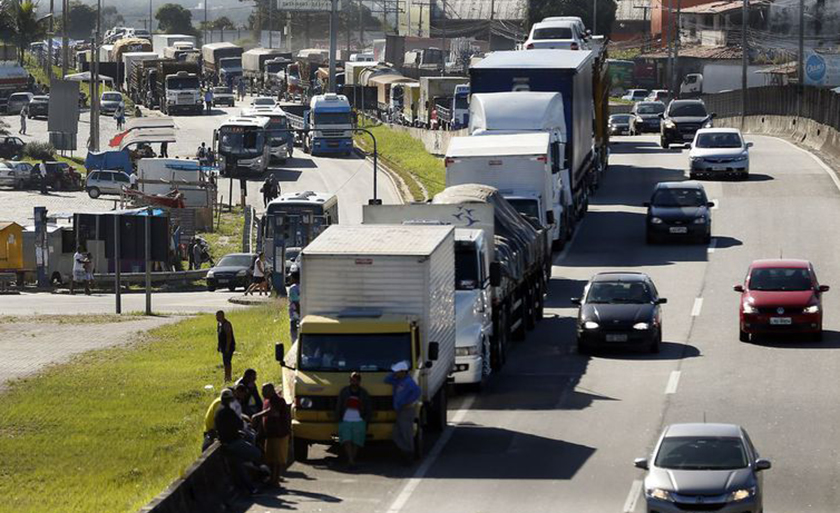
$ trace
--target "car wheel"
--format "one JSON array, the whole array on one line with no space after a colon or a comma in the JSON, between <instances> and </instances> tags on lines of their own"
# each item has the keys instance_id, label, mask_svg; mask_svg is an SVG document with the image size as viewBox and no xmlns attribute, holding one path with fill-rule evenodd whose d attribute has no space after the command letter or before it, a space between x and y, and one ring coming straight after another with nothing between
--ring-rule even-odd
<instances>
[{"instance_id":1,"label":"car wheel","mask_svg":"<svg viewBox=\"0 0 840 513\"><path fill-rule=\"evenodd\" d=\"M236 285L230 285L229 284L228 289L230 292L234 292L236 289Z\"/></svg>"},{"instance_id":2,"label":"car wheel","mask_svg":"<svg viewBox=\"0 0 840 513\"><path fill-rule=\"evenodd\" d=\"M743 181L748 181L749 179L749 173L747 172L743 172L739 177L740 180Z\"/></svg>"},{"instance_id":3,"label":"car wheel","mask_svg":"<svg viewBox=\"0 0 840 513\"><path fill-rule=\"evenodd\" d=\"M694 172L689 172L689 179L692 180L696 180L697 178L697 174Z\"/></svg>"},{"instance_id":4,"label":"car wheel","mask_svg":"<svg viewBox=\"0 0 840 513\"><path fill-rule=\"evenodd\" d=\"M589 355L593 353L593 349L591 344L580 339L577 339L577 350L579 354L584 355Z\"/></svg>"},{"instance_id":5,"label":"car wheel","mask_svg":"<svg viewBox=\"0 0 840 513\"><path fill-rule=\"evenodd\" d=\"M670 145L667 139L663 138L660 139L660 144L661 148L666 149L670 149Z\"/></svg>"},{"instance_id":6,"label":"car wheel","mask_svg":"<svg viewBox=\"0 0 840 513\"><path fill-rule=\"evenodd\" d=\"M88 190L89 197L95 199L99 197L101 193L99 189L97 187L93 187Z\"/></svg>"},{"instance_id":7,"label":"car wheel","mask_svg":"<svg viewBox=\"0 0 840 513\"><path fill-rule=\"evenodd\" d=\"M710 234L706 234L702 239L703 243L707 245L710 244L712 238Z\"/></svg>"},{"instance_id":8,"label":"car wheel","mask_svg":"<svg viewBox=\"0 0 840 513\"><path fill-rule=\"evenodd\" d=\"M750 342L751 338L750 334L742 330L739 330L739 340L742 342Z\"/></svg>"},{"instance_id":9,"label":"car wheel","mask_svg":"<svg viewBox=\"0 0 840 513\"><path fill-rule=\"evenodd\" d=\"M646 232L646 243L650 245L655 243L656 242L655 238L653 234L649 232Z\"/></svg>"},{"instance_id":10,"label":"car wheel","mask_svg":"<svg viewBox=\"0 0 840 513\"><path fill-rule=\"evenodd\" d=\"M208 284L207 289L207 291L210 292L215 292L216 288L215 286L209 286Z\"/></svg>"},{"instance_id":11,"label":"car wheel","mask_svg":"<svg viewBox=\"0 0 840 513\"><path fill-rule=\"evenodd\" d=\"M656 354L660 352L661 343L662 337L661 330L661 326L657 335L651 343L648 351L652 354Z\"/></svg>"}]
</instances>

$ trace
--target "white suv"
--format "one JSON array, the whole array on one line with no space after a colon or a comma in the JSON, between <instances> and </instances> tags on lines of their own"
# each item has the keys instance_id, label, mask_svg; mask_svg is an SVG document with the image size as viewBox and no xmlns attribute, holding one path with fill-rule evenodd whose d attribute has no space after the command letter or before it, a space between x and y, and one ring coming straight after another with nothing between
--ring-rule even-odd
<instances>
[{"instance_id":1,"label":"white suv","mask_svg":"<svg viewBox=\"0 0 840 513\"><path fill-rule=\"evenodd\" d=\"M587 35L580 21L569 17L556 17L546 19L533 25L528 38L524 45L524 49L557 49L578 50L587 48Z\"/></svg>"}]
</instances>

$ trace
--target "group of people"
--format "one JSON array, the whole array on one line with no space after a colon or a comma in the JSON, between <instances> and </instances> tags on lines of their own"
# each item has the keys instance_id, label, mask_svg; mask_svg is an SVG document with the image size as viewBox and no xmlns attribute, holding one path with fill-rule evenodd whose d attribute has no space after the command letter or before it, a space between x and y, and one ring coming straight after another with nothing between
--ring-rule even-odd
<instances>
[{"instance_id":1,"label":"group of people","mask_svg":"<svg viewBox=\"0 0 840 513\"><path fill-rule=\"evenodd\" d=\"M207 147L205 142L202 142L198 148L196 152L196 156L201 166L211 166L215 165L216 156L212 148Z\"/></svg>"},{"instance_id":2,"label":"group of people","mask_svg":"<svg viewBox=\"0 0 840 513\"><path fill-rule=\"evenodd\" d=\"M258 492L251 474L264 474L268 485L280 486L281 475L288 462L288 450L291 432L291 414L289 406L271 383L266 383L261 387L261 391L257 390L257 372L253 369L248 369L232 388L225 388L209 407L205 415L204 450L217 440L232 464L238 485L252 494Z\"/></svg>"},{"instance_id":3,"label":"group of people","mask_svg":"<svg viewBox=\"0 0 840 513\"><path fill-rule=\"evenodd\" d=\"M252 276L252 281L243 295L252 295L256 290L260 296L269 294L269 284L270 270L267 269L264 252L261 251L254 260Z\"/></svg>"},{"instance_id":4,"label":"group of people","mask_svg":"<svg viewBox=\"0 0 840 513\"><path fill-rule=\"evenodd\" d=\"M271 173L265 180L260 190L263 195L264 207L267 207L268 203L280 196L281 192L281 187L275 176Z\"/></svg>"},{"instance_id":5,"label":"group of people","mask_svg":"<svg viewBox=\"0 0 840 513\"><path fill-rule=\"evenodd\" d=\"M90 295L93 281L93 259L90 252L85 252L82 246L78 246L74 254L73 259L72 278L70 284L70 294L75 295L75 287L77 283L84 284L85 295Z\"/></svg>"},{"instance_id":6,"label":"group of people","mask_svg":"<svg viewBox=\"0 0 840 513\"><path fill-rule=\"evenodd\" d=\"M187 249L189 266L189 270L196 270L201 269L203 262L209 262L212 268L214 264L213 260L210 254L210 247L206 240L199 236L195 236L188 242Z\"/></svg>"}]
</instances>

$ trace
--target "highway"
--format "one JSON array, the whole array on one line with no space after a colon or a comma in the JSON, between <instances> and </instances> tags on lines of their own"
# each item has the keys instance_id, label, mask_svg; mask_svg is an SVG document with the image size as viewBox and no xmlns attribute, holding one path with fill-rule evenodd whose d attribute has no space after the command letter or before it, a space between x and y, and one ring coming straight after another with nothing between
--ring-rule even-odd
<instances>
[{"instance_id":1,"label":"highway","mask_svg":"<svg viewBox=\"0 0 840 513\"><path fill-rule=\"evenodd\" d=\"M422 464L403 468L387 445L364 449L359 469L348 471L334 449L312 448L309 461L292 465L281 497L255 496L250 512L289 509L305 512L461 513L466 512L643 512L642 471L633 468L633 458L648 456L664 424L702 420L743 424L761 454L774 463L764 476L766 512L837 512L840 506L836 480L840 473L838 412L833 406L833 387L840 372L840 312L833 294L840 294L839 241L831 236L840 215L840 185L815 158L782 140L754 135L749 182L704 182L709 198L718 203L713 212L713 239L711 245L645 245L643 205L656 182L686 179L687 149L660 150L654 136L614 137L610 169L569 249L556 257L545 319L512 352L504 371L494 377L481 394L463 394L450 401L449 427L440 437L426 439L428 455ZM822 283L837 287L825 297L825 341L773 340L751 345L737 341L738 294L731 287L741 282L752 259L780 257L812 259ZM661 354L614 352L578 355L574 343L575 310L568 299L580 295L588 277L602 270L629 270L649 273L668 302L664 307L664 342Z\"/></svg>"}]
</instances>

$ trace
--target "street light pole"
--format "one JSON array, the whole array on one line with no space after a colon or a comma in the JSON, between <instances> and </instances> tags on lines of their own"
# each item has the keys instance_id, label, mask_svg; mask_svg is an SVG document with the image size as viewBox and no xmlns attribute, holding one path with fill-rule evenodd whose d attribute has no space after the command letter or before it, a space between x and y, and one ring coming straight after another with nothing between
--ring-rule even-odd
<instances>
[{"instance_id":1,"label":"street light pole","mask_svg":"<svg viewBox=\"0 0 840 513\"><path fill-rule=\"evenodd\" d=\"M354 128L353 132L361 132L369 135L373 143L373 197L368 203L372 205L381 203L377 195L378 156L376 139L372 132L363 128Z\"/></svg>"},{"instance_id":2,"label":"street light pole","mask_svg":"<svg viewBox=\"0 0 840 513\"><path fill-rule=\"evenodd\" d=\"M593 10L592 31L592 35L597 35L597 4L598 0L593 0Z\"/></svg>"},{"instance_id":3,"label":"street light pole","mask_svg":"<svg viewBox=\"0 0 840 513\"><path fill-rule=\"evenodd\" d=\"M54 32L54 0L50 0L50 15L49 34L49 38L47 56L47 71L48 81L51 83L53 76L53 71L52 67L53 63L53 54ZM47 84L48 86L51 84Z\"/></svg>"},{"instance_id":4,"label":"street light pole","mask_svg":"<svg viewBox=\"0 0 840 513\"><path fill-rule=\"evenodd\" d=\"M149 33L153 35L153 9L152 0L149 0Z\"/></svg>"},{"instance_id":5,"label":"street light pole","mask_svg":"<svg viewBox=\"0 0 840 513\"><path fill-rule=\"evenodd\" d=\"M68 31L68 20L69 0L62 0L62 21L63 19L62 28L62 79L67 75L69 57L68 40L67 29Z\"/></svg>"},{"instance_id":6,"label":"street light pole","mask_svg":"<svg viewBox=\"0 0 840 513\"><path fill-rule=\"evenodd\" d=\"M747 36L747 31L749 24L748 0L743 0L742 13L742 75L741 80L742 84L741 99L741 127L743 130L746 121L748 76L748 59Z\"/></svg>"}]
</instances>

